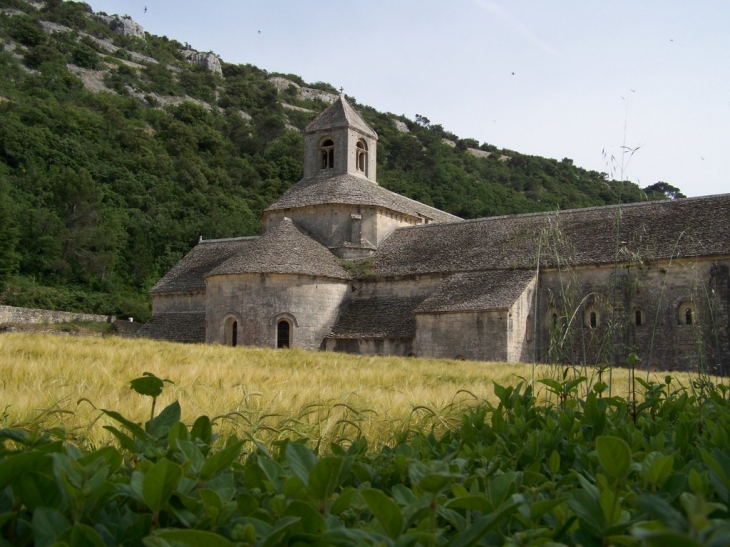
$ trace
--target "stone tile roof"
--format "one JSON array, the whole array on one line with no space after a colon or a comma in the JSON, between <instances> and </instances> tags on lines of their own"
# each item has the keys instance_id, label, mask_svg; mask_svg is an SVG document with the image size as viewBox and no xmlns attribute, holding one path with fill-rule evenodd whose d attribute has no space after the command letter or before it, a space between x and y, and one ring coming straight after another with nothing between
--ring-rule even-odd
<instances>
[{"instance_id":1,"label":"stone tile roof","mask_svg":"<svg viewBox=\"0 0 730 547\"><path fill-rule=\"evenodd\" d=\"M436 290L413 311L417 313L425 313L496 310L509 308L522 293L530 282L535 276L535 271L523 270L496 270L479 272L461 273L453 275L440 284Z\"/></svg>"},{"instance_id":2,"label":"stone tile roof","mask_svg":"<svg viewBox=\"0 0 730 547\"><path fill-rule=\"evenodd\" d=\"M306 275L343 279L351 279L350 275L340 264L334 255L325 247L300 231L289 218L285 217L282 221L219 266L211 270L207 276L247 273L272 273Z\"/></svg>"},{"instance_id":3,"label":"stone tile roof","mask_svg":"<svg viewBox=\"0 0 730 547\"><path fill-rule=\"evenodd\" d=\"M435 222L452 222L462 219L458 217L392 192L365 178L347 174L342 174L327 178L311 178L302 180L290 188L265 211L271 211L317 205L335 204L377 206L393 211L416 217L421 216L431 219Z\"/></svg>"},{"instance_id":4,"label":"stone tile roof","mask_svg":"<svg viewBox=\"0 0 730 547\"><path fill-rule=\"evenodd\" d=\"M351 127L366 135L370 136L377 139L377 134L363 119L346 100L341 94L339 98L326 109L316 118L305 127L304 133L311 133L322 130L326 130L344 127Z\"/></svg>"},{"instance_id":5,"label":"stone tile roof","mask_svg":"<svg viewBox=\"0 0 730 547\"><path fill-rule=\"evenodd\" d=\"M364 300L351 300L340 313L339 318L327 338L346 339L377 338L415 338L416 328L414 310L424 300L425 296L418 297L374 297Z\"/></svg>"},{"instance_id":6,"label":"stone tile roof","mask_svg":"<svg viewBox=\"0 0 730 547\"><path fill-rule=\"evenodd\" d=\"M205 291L204 275L239 251L253 243L258 237L243 237L237 238L201 241L184 257L161 279L150 290L150 294L170 292Z\"/></svg>"},{"instance_id":7,"label":"stone tile roof","mask_svg":"<svg viewBox=\"0 0 730 547\"><path fill-rule=\"evenodd\" d=\"M192 343L204 343L206 338L205 333L206 321L205 316L205 312L170 312L154 314L150 320L137 331L137 337L165 340L177 342Z\"/></svg>"},{"instance_id":8,"label":"stone tile roof","mask_svg":"<svg viewBox=\"0 0 730 547\"><path fill-rule=\"evenodd\" d=\"M382 276L458 272L493 269L535 268L539 246L542 267L556 266L558 260L573 265L604 264L622 261L667 259L672 256L730 256L730 193L715 196L648 202L563 211L498 217L450 223L396 229L380 246L373 258L373 272Z\"/></svg>"}]
</instances>

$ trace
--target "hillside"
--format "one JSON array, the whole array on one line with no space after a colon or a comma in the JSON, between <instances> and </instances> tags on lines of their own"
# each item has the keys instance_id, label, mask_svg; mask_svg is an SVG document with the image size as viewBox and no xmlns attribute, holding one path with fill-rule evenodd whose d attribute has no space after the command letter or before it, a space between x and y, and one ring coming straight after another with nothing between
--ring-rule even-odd
<instances>
[{"instance_id":1,"label":"hillside","mask_svg":"<svg viewBox=\"0 0 730 547\"><path fill-rule=\"evenodd\" d=\"M299 131L336 97L336 90L327 83L306 84L299 76L270 73L254 66L229 64L210 53L197 52L173 39L151 35L129 18L93 14L87 4L71 2L28 3L23 0L0 0L0 304L85 311L146 319L150 315L146 291L199 239L258 234L260 212L302 176L303 139ZM663 182L643 190L631 182L611 180L606 174L579 168L568 158L559 161L526 155L454 135L421 115L414 120L360 105L348 97L378 134L378 180L384 187L465 218L602 205L664 197L679 190Z\"/></svg>"}]
</instances>

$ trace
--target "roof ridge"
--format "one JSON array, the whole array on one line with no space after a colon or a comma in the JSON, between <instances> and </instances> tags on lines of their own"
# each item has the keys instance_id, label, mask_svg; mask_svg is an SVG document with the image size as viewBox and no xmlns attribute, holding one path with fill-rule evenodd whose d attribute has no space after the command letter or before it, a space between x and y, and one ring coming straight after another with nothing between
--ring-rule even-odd
<instances>
[{"instance_id":1,"label":"roof ridge","mask_svg":"<svg viewBox=\"0 0 730 547\"><path fill-rule=\"evenodd\" d=\"M376 140L378 137L376 132L349 103L341 93L338 99L329 106L304 128L304 133L314 133L318 131L329 130L344 127L349 127L362 133L374 137Z\"/></svg>"},{"instance_id":2,"label":"roof ridge","mask_svg":"<svg viewBox=\"0 0 730 547\"><path fill-rule=\"evenodd\" d=\"M441 222L437 224L427 224L399 227L395 230L404 230L441 227L454 224L469 224L494 221L508 219L525 218L542 216L568 214L615 208L648 206L653 205L668 205L679 204L690 201L697 201L707 199L715 199L721 197L726 197L730 198L730 193L724 194L716 194L704 196L697 196L677 199L657 200L652 200L615 204L560 210L560 209L527 213L507 214L490 217L483 217L472 219L467 219Z\"/></svg>"},{"instance_id":3,"label":"roof ridge","mask_svg":"<svg viewBox=\"0 0 730 547\"><path fill-rule=\"evenodd\" d=\"M208 239L202 239L197 243L200 244L213 243L230 242L237 241L254 240L262 236L241 236L239 237L228 238Z\"/></svg>"}]
</instances>

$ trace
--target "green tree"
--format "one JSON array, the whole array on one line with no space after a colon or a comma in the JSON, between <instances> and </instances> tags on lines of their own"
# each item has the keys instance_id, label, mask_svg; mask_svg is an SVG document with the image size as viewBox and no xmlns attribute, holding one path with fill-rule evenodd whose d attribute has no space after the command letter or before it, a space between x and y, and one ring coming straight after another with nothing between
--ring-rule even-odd
<instances>
[{"instance_id":1,"label":"green tree","mask_svg":"<svg viewBox=\"0 0 730 547\"><path fill-rule=\"evenodd\" d=\"M7 185L0 178L0 294L4 289L4 284L9 276L16 271L18 263L18 256L15 251L18 239L18 231L14 219L12 203L9 197Z\"/></svg>"},{"instance_id":2,"label":"green tree","mask_svg":"<svg viewBox=\"0 0 730 547\"><path fill-rule=\"evenodd\" d=\"M676 199L687 198L677 187L662 181L656 183L643 188L643 190L647 195L651 199L663 198Z\"/></svg>"}]
</instances>

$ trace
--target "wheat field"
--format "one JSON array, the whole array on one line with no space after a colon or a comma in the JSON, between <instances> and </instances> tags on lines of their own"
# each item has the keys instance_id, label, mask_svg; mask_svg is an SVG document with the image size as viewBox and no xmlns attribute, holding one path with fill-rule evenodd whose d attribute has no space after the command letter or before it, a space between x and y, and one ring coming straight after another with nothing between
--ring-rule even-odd
<instances>
[{"instance_id":1,"label":"wheat field","mask_svg":"<svg viewBox=\"0 0 730 547\"><path fill-rule=\"evenodd\" d=\"M177 399L182 407L184 422L191 424L199 414L215 418L216 431L222 435L249 433L264 442L303 437L326 443L365 436L373 447L392 443L394 433L413 429L441 431L458 425L461 412L486 401L497 404L492 384L513 385L532 378L532 365L390 357L374 357L322 352L180 344L109 337L56 336L46 334L12 333L0 335L0 404L3 427L60 426L76 438L98 446L111 439L102 426L113 423L99 409L115 410L139 424L150 417L151 399L131 391L129 381L147 371L170 381L157 403L158 410ZM613 370L613 394L628 394L628 370ZM537 366L535 377L562 379L564 367ZM543 400L551 395L537 382L537 396ZM576 371L589 377L591 382L598 381L594 371ZM675 375L686 386L687 375ZM664 374L651 378L661 383Z\"/></svg>"}]
</instances>

